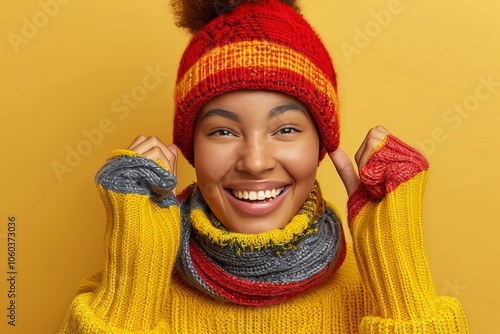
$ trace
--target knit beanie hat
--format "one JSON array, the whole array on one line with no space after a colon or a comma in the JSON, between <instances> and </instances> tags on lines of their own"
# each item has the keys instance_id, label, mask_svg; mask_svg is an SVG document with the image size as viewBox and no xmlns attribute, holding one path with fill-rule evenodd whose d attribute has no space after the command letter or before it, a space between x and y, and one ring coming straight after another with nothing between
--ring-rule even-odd
<instances>
[{"instance_id":1,"label":"knit beanie hat","mask_svg":"<svg viewBox=\"0 0 500 334\"><path fill-rule=\"evenodd\" d=\"M302 16L294 8L277 0L247 1L212 1L218 5L217 11L219 15L202 27L193 37L185 50L180 63L176 84L175 95L174 141L188 161L193 165L193 133L196 117L200 109L213 98L228 92L245 89L278 91L296 98L306 106L316 125L323 145L319 158L323 158L326 152L335 150L339 144L339 126L336 78L332 62L326 49L318 36ZM235 2L240 3L235 9L229 5Z\"/></svg>"}]
</instances>

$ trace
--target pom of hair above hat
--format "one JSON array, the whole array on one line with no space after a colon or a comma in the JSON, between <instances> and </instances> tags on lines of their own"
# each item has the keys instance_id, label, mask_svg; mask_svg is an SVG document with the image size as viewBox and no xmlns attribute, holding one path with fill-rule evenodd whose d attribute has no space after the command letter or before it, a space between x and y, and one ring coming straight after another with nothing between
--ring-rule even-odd
<instances>
[{"instance_id":1,"label":"pom of hair above hat","mask_svg":"<svg viewBox=\"0 0 500 334\"><path fill-rule=\"evenodd\" d=\"M230 4L236 1L226 1L226 6L221 5L222 1L217 1L220 14L196 32L183 54L178 71L175 94L174 141L188 161L193 165L193 133L196 117L200 109L213 98L228 92L245 89L277 91L295 97L307 107L314 120L319 131L323 147L319 159L323 158L326 151L333 151L339 146L339 124L336 77L331 59L321 40L304 18L292 7L277 0L265 0L261 1L244 1L233 9Z\"/></svg>"}]
</instances>

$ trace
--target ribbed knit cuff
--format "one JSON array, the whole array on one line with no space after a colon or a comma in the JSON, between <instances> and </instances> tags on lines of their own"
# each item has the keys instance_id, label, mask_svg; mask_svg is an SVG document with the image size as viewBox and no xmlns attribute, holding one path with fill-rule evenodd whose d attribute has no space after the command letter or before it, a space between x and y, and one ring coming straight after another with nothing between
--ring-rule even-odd
<instances>
[{"instance_id":1,"label":"ribbed knit cuff","mask_svg":"<svg viewBox=\"0 0 500 334\"><path fill-rule=\"evenodd\" d=\"M366 165L359 170L361 182L367 187L374 199L379 199L399 186L400 184L409 180L422 171L429 169L428 161L415 149L411 147L392 135L388 135L384 140L375 150L371 155Z\"/></svg>"},{"instance_id":2,"label":"ribbed knit cuff","mask_svg":"<svg viewBox=\"0 0 500 334\"><path fill-rule=\"evenodd\" d=\"M421 172L429 169L429 165L427 161L418 151L392 135L387 135L381 143L377 146L366 164L359 171L361 182L359 187L350 197L348 201L348 220L350 224L361 209L370 201L378 201L386 195L394 190L401 184L411 179Z\"/></svg>"},{"instance_id":3,"label":"ribbed knit cuff","mask_svg":"<svg viewBox=\"0 0 500 334\"><path fill-rule=\"evenodd\" d=\"M96 174L96 183L100 185L105 189L124 194L136 194L149 195L152 201L162 207L166 207L179 204L173 191L177 183L177 178L173 175L162 165L160 160L154 161L130 150L114 150L106 162Z\"/></svg>"},{"instance_id":4,"label":"ribbed knit cuff","mask_svg":"<svg viewBox=\"0 0 500 334\"><path fill-rule=\"evenodd\" d=\"M370 316L364 318L360 326L360 334L396 334L400 333L415 334L437 333L442 334L465 334L469 333L468 327L463 309L458 301L450 297L441 297L436 299L435 312L428 317L409 321L405 321L390 319L385 319L380 317Z\"/></svg>"}]
</instances>

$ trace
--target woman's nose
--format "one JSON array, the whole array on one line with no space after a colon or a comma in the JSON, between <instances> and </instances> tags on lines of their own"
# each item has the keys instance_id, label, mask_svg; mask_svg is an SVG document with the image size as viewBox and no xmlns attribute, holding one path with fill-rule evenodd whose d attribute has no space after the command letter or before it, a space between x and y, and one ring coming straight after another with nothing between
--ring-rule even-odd
<instances>
[{"instance_id":1,"label":"woman's nose","mask_svg":"<svg viewBox=\"0 0 500 334\"><path fill-rule=\"evenodd\" d=\"M244 143L237 153L238 155L238 160L236 164L236 170L240 172L245 172L254 175L258 175L273 169L276 165L276 161L273 152L273 148L271 144L267 143L263 140L252 140L254 141Z\"/></svg>"}]
</instances>

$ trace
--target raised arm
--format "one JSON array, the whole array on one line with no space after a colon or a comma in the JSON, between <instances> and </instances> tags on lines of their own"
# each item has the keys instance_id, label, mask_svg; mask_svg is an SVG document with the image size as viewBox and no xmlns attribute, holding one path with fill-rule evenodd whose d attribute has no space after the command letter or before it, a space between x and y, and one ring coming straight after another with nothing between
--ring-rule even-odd
<instances>
[{"instance_id":1,"label":"raised arm","mask_svg":"<svg viewBox=\"0 0 500 334\"><path fill-rule=\"evenodd\" d=\"M348 205L349 213L349 223L352 231L355 254L363 283L375 306L376 313L365 317L360 326L360 333L469 333L463 309L457 300L449 297L440 297L436 295L427 260L423 235L422 212L422 200L428 173L428 163L422 155L390 134L385 134L375 147L365 146L358 152L357 158L360 169L360 183L350 194ZM346 167L347 162L334 155L335 163L349 191L356 182L355 174ZM359 160L363 157L367 159L360 164Z\"/></svg>"},{"instance_id":2,"label":"raised arm","mask_svg":"<svg viewBox=\"0 0 500 334\"><path fill-rule=\"evenodd\" d=\"M104 271L83 282L66 315L59 333L130 333L135 332L168 333L168 325L164 319L166 300L168 294L171 276L179 244L180 232L180 216L178 203L173 190L176 184L175 170L169 171L172 165L149 159L143 155L130 150L116 150L96 176L97 187L107 211L107 220L104 241Z\"/></svg>"}]
</instances>

